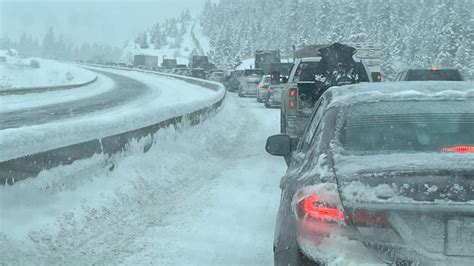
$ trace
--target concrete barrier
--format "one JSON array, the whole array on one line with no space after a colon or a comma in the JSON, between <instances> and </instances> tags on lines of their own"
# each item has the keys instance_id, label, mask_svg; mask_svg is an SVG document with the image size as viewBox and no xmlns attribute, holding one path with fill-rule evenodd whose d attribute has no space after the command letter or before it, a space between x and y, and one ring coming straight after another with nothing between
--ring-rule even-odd
<instances>
[{"instance_id":1,"label":"concrete barrier","mask_svg":"<svg viewBox=\"0 0 474 266\"><path fill-rule=\"evenodd\" d=\"M35 87L17 88L5 90L0 90L0 96L13 95L21 95L33 93L40 93L53 91L66 90L82 87L89 85L97 81L99 77L95 76L92 80L82 83L77 84L65 85L51 86Z\"/></svg>"}]
</instances>

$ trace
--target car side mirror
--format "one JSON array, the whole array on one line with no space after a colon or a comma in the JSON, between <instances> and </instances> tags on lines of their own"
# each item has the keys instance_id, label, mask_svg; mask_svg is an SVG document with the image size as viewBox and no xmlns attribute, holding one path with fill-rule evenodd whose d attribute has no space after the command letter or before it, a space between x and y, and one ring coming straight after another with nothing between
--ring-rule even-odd
<instances>
[{"instance_id":1,"label":"car side mirror","mask_svg":"<svg viewBox=\"0 0 474 266\"><path fill-rule=\"evenodd\" d=\"M291 153L292 149L291 148L291 140L289 136L287 135L275 135L268 138L266 144L266 151L270 154L276 156L287 156Z\"/></svg>"}]
</instances>

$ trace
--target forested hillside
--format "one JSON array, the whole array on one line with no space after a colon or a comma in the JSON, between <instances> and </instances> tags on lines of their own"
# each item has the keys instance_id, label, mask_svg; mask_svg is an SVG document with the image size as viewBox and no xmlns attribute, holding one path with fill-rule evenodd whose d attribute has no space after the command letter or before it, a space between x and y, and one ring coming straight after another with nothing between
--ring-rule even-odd
<instances>
[{"instance_id":1,"label":"forested hillside","mask_svg":"<svg viewBox=\"0 0 474 266\"><path fill-rule=\"evenodd\" d=\"M209 47L209 43L206 37L203 35L201 26L196 23L197 19L191 17L189 10L184 10L179 17L169 19L161 23L157 22L144 32L139 33L135 40L129 41L122 51L121 61L131 63L135 54L143 54L158 56L160 63L163 58L176 58L180 64L188 64L189 59L192 55L207 54Z\"/></svg>"},{"instance_id":2,"label":"forested hillside","mask_svg":"<svg viewBox=\"0 0 474 266\"><path fill-rule=\"evenodd\" d=\"M434 66L460 68L465 78L472 79L474 75L474 22L473 18L474 0L379 0L365 1L343 0L222 0L218 3L207 2L203 10L201 21L205 34L209 37L213 51L211 55L214 62L230 67L240 60L252 57L255 49L280 48L286 56L291 56L291 46L318 43L347 42L381 43L384 53L383 70L387 78L393 78L396 72L403 68L411 66L427 67Z\"/></svg>"}]
</instances>

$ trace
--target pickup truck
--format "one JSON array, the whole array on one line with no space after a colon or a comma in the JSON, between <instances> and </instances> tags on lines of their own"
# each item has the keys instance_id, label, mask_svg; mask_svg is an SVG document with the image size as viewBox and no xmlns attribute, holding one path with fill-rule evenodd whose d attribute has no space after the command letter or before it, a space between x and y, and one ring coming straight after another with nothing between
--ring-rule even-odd
<instances>
[{"instance_id":1,"label":"pickup truck","mask_svg":"<svg viewBox=\"0 0 474 266\"><path fill-rule=\"evenodd\" d=\"M318 87L315 82L315 75L318 65L322 57L307 57L305 58L296 59L291 70L288 81L282 93L280 129L281 133L296 139L300 137L305 127L317 101L324 91L319 91ZM360 60L356 65L355 69L359 77L359 82L371 82L372 80L367 68Z\"/></svg>"}]
</instances>

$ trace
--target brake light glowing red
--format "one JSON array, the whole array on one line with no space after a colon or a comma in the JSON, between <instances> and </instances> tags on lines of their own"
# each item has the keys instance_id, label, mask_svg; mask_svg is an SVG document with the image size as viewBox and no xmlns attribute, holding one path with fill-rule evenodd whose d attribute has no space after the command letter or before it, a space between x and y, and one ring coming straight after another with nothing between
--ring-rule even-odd
<instances>
[{"instance_id":1,"label":"brake light glowing red","mask_svg":"<svg viewBox=\"0 0 474 266\"><path fill-rule=\"evenodd\" d=\"M295 97L297 92L295 88L291 88L293 89L290 89L289 94L290 97Z\"/></svg>"},{"instance_id":2,"label":"brake light glowing red","mask_svg":"<svg viewBox=\"0 0 474 266\"><path fill-rule=\"evenodd\" d=\"M444 147L440 150L443 152L461 153L474 153L474 146L454 146L452 147Z\"/></svg>"},{"instance_id":3,"label":"brake light glowing red","mask_svg":"<svg viewBox=\"0 0 474 266\"><path fill-rule=\"evenodd\" d=\"M262 82L259 86L259 88L263 89L267 89L268 87L269 86L263 83Z\"/></svg>"},{"instance_id":4,"label":"brake light glowing red","mask_svg":"<svg viewBox=\"0 0 474 266\"><path fill-rule=\"evenodd\" d=\"M345 220L345 216L343 212L337 208L330 206L326 206L320 203L319 199L315 194L306 198L299 203L299 214L300 218L305 217L309 217L317 219L328 220L332 220L343 221Z\"/></svg>"}]
</instances>

